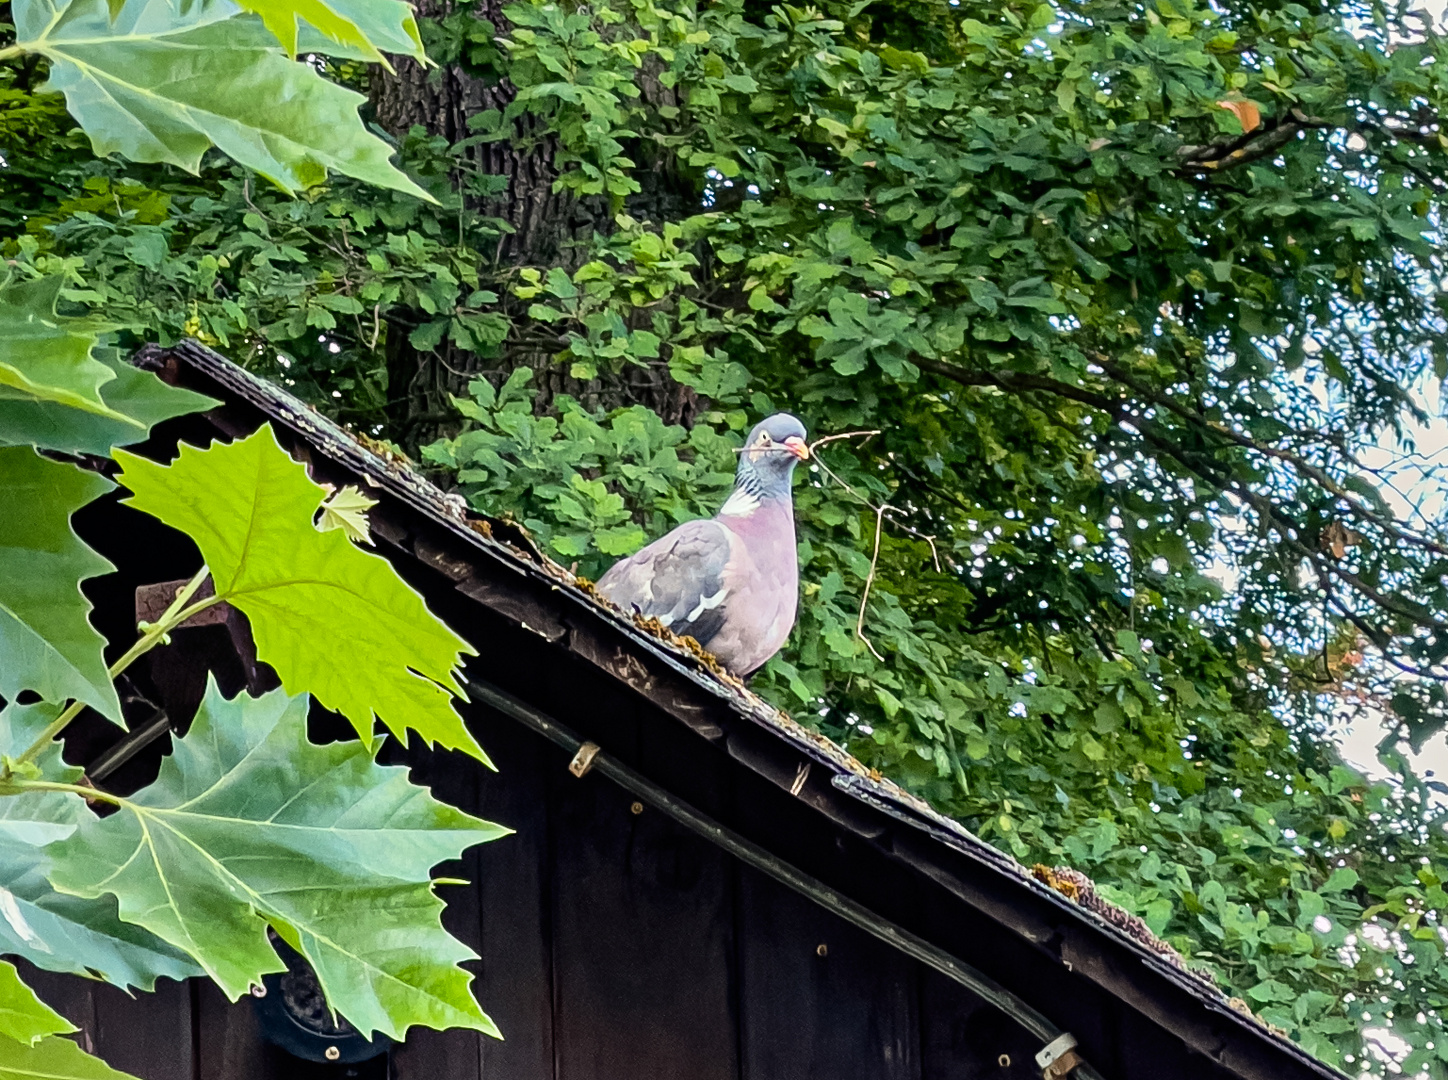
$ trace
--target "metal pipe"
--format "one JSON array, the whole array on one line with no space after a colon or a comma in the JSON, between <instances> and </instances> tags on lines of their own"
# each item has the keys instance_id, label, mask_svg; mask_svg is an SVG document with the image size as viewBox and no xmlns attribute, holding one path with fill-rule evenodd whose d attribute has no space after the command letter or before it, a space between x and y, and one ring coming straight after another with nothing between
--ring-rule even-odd
<instances>
[{"instance_id":1,"label":"metal pipe","mask_svg":"<svg viewBox=\"0 0 1448 1080\"><path fill-rule=\"evenodd\" d=\"M598 771L644 802L741 861L804 896L880 940L960 984L999 1009L1047 1045L1065 1034L1041 1013L978 970L922 938L873 913L870 909L787 863L756 844L706 816L604 752L595 749L582 771ZM486 682L464 676L462 681L470 697L512 718L574 755L586 744L574 732L551 717ZM1098 1072L1083 1061L1074 1070L1082 1080L1103 1080Z\"/></svg>"}]
</instances>

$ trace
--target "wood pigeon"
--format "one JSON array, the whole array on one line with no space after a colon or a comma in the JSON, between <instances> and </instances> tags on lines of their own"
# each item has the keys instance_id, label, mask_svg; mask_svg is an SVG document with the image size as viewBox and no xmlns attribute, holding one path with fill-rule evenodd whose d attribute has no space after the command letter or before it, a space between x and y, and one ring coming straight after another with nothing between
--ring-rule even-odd
<instances>
[{"instance_id":1,"label":"wood pigeon","mask_svg":"<svg viewBox=\"0 0 1448 1080\"><path fill-rule=\"evenodd\" d=\"M780 412L755 426L740 455L733 491L714 518L688 522L615 565L596 583L599 592L623 609L656 619L676 634L692 636L736 675L747 676L766 662L783 645L795 621L798 598L798 570L791 486L795 464L809 457L805 426L796 417Z\"/></svg>"}]
</instances>

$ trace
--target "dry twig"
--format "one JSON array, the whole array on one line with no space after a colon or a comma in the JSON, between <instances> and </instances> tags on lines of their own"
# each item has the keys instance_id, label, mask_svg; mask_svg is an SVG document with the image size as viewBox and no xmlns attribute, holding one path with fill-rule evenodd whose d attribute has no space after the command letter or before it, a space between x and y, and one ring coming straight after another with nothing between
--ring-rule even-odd
<instances>
[{"instance_id":1,"label":"dry twig","mask_svg":"<svg viewBox=\"0 0 1448 1080\"><path fill-rule=\"evenodd\" d=\"M834 472L817 455L818 448L831 442L854 438L868 439L882 433L879 429L839 433L819 438L809 445L809 458L822 472L876 515L872 556L861 599L857 618L856 635L880 662L886 661L863 631L866 608L877 572L883 522L888 517L898 529L927 543L931 551L935 571L940 574L942 570L935 536L924 533L904 523L894 516L902 513L901 509L886 502L877 505ZM755 452L793 452L782 446L765 448L755 447L736 447L734 453Z\"/></svg>"},{"instance_id":2,"label":"dry twig","mask_svg":"<svg viewBox=\"0 0 1448 1080\"><path fill-rule=\"evenodd\" d=\"M863 631L867 604L877 572L883 522L889 516L896 527L928 544L931 551L934 568L938 574L942 571L935 537L922 532L890 515L900 515L900 509L887 502L877 505L838 475L816 456L816 448L832 441L856 437L873 437L881 432L874 431L849 432L823 437L810 445L811 458L823 473L839 485L847 492L875 513L875 525L872 555L862 594L857 617L856 635L880 662L886 661Z\"/></svg>"}]
</instances>

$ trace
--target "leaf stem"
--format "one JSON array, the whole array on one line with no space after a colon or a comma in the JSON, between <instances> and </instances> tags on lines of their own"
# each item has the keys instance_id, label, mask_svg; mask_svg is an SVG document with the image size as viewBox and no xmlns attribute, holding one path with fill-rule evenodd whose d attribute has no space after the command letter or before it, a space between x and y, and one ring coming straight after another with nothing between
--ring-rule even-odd
<instances>
[{"instance_id":1,"label":"leaf stem","mask_svg":"<svg viewBox=\"0 0 1448 1080\"><path fill-rule=\"evenodd\" d=\"M27 47L19 44L0 49L0 62L12 59L23 55L29 51Z\"/></svg>"},{"instance_id":2,"label":"leaf stem","mask_svg":"<svg viewBox=\"0 0 1448 1080\"><path fill-rule=\"evenodd\" d=\"M209 568L204 564L194 577L178 591L173 601L155 624L148 625L135 643L107 671L112 681L137 659L166 639L170 631L200 612L220 602L224 598L213 595L188 606L188 602L208 576ZM85 703L77 700L72 702L5 771L1 779L10 780L14 765L22 765L34 759L85 707Z\"/></svg>"},{"instance_id":3,"label":"leaf stem","mask_svg":"<svg viewBox=\"0 0 1448 1080\"><path fill-rule=\"evenodd\" d=\"M33 780L12 776L0 781L0 796L22 794L29 791L55 791L75 794L87 799L107 802L119 807L128 804L127 798L106 792L98 788L54 781Z\"/></svg>"}]
</instances>

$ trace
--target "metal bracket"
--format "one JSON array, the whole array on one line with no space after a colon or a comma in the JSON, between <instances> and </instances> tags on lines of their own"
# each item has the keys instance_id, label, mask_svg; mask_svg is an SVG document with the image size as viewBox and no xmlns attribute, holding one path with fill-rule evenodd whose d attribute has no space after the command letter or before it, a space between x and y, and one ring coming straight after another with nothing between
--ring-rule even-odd
<instances>
[{"instance_id":1,"label":"metal bracket","mask_svg":"<svg viewBox=\"0 0 1448 1080\"><path fill-rule=\"evenodd\" d=\"M1062 1034L1037 1053L1035 1057L1036 1064L1043 1070L1042 1074L1043 1080L1060 1080L1084 1062L1076 1051L1078 1043L1074 1035L1068 1032Z\"/></svg>"},{"instance_id":2,"label":"metal bracket","mask_svg":"<svg viewBox=\"0 0 1448 1080\"><path fill-rule=\"evenodd\" d=\"M592 767L594 759L601 749L599 745L590 741L580 745L568 767L569 772L576 777L582 778Z\"/></svg>"}]
</instances>

